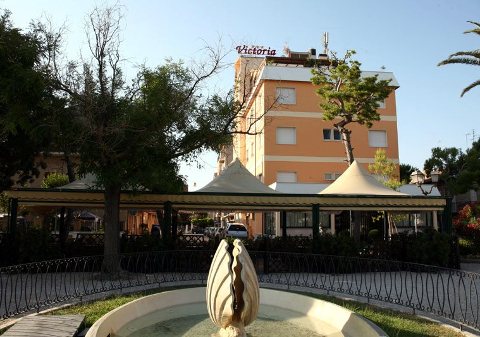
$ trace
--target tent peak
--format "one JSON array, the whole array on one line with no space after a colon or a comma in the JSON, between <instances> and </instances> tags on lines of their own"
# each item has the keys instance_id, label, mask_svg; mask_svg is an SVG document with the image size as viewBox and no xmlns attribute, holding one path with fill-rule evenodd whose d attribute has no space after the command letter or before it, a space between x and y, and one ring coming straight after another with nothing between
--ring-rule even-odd
<instances>
[{"instance_id":1,"label":"tent peak","mask_svg":"<svg viewBox=\"0 0 480 337\"><path fill-rule=\"evenodd\" d=\"M209 183L205 186L195 192L225 193L279 193L264 184L249 171L242 164L237 157L233 162L226 167L222 172Z\"/></svg>"},{"instance_id":2,"label":"tent peak","mask_svg":"<svg viewBox=\"0 0 480 337\"><path fill-rule=\"evenodd\" d=\"M385 186L372 175L362 168L358 161L354 160L344 173L330 185L318 194L352 195L370 195L393 196L406 196L407 194L396 191Z\"/></svg>"}]
</instances>

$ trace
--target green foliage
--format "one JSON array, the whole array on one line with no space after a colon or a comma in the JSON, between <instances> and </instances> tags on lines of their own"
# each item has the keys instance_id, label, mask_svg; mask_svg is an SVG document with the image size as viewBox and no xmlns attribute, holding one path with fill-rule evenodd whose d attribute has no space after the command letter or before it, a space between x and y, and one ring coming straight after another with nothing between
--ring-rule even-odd
<instances>
[{"instance_id":1,"label":"green foliage","mask_svg":"<svg viewBox=\"0 0 480 337\"><path fill-rule=\"evenodd\" d=\"M47 89L46 79L38 68L43 46L35 35L22 33L19 29L13 27L9 17L11 13L0 10L0 119L0 192L17 182L23 184L29 181L33 176L38 176L40 163L35 163L35 155L45 146L48 136L43 122L48 109L51 96ZM13 181L11 177L20 172L18 181Z\"/></svg>"},{"instance_id":2,"label":"green foliage","mask_svg":"<svg viewBox=\"0 0 480 337\"><path fill-rule=\"evenodd\" d=\"M355 239L346 233L347 234L339 234L338 236L334 236L329 234L320 236L318 241L318 245L320 249L318 251L319 254L331 255L348 256L359 256L359 243L355 241Z\"/></svg>"},{"instance_id":3,"label":"green foliage","mask_svg":"<svg viewBox=\"0 0 480 337\"><path fill-rule=\"evenodd\" d=\"M400 180L402 183L403 184L407 184L410 182L410 178L411 174L418 168L412 166L408 164L400 164L400 168L399 166L400 172Z\"/></svg>"},{"instance_id":4,"label":"green foliage","mask_svg":"<svg viewBox=\"0 0 480 337\"><path fill-rule=\"evenodd\" d=\"M471 189L478 190L480 185L480 140L476 140L478 141L473 142L472 147L468 149L463 157L463 165L457 177L455 186L455 190L459 193L466 192Z\"/></svg>"},{"instance_id":5,"label":"green foliage","mask_svg":"<svg viewBox=\"0 0 480 337\"><path fill-rule=\"evenodd\" d=\"M60 116L52 119L53 124L68 117L75 127L74 132L68 132L67 139L74 144L75 151L79 156L78 174L92 173L105 190L105 254L110 255L118 254L119 248L118 234L119 210L117 201L122 189L172 193L183 191L185 180L179 173L179 161L184 160L194 160L203 150L218 149L220 145L229 141L231 135L236 129L237 115L240 111L240 105L235 101L232 91L224 97L218 95L204 96L204 83L221 69L222 56L212 48L205 48L211 53L208 60L202 64L198 62L196 67L187 67L181 62L169 61L153 69L142 67L131 85L120 67L121 61L120 51L121 7L95 8L88 16L91 58L82 62L72 61L65 64L60 63L62 34L48 32L43 24L37 24L37 32L48 44L46 70L49 74L57 97L65 98ZM56 139L55 145L62 146Z\"/></svg>"},{"instance_id":6,"label":"green foliage","mask_svg":"<svg viewBox=\"0 0 480 337\"><path fill-rule=\"evenodd\" d=\"M452 238L450 235L432 230L428 230L423 233L413 234L399 234L393 235L390 241L386 243L386 248L382 248L387 255L383 255L383 257L390 259L409 262L446 267L450 267L449 264L453 253L451 243Z\"/></svg>"},{"instance_id":7,"label":"green foliage","mask_svg":"<svg viewBox=\"0 0 480 337\"><path fill-rule=\"evenodd\" d=\"M432 170L436 169L441 172L439 179L439 185L445 185L447 195L457 192L458 188L456 185L456 180L464 165L465 156L461 150L457 148L443 148L435 147L431 149L432 154L431 158L427 159L424 164L424 169L428 176Z\"/></svg>"},{"instance_id":8,"label":"green foliage","mask_svg":"<svg viewBox=\"0 0 480 337\"><path fill-rule=\"evenodd\" d=\"M460 64L480 66L480 49L476 49L471 51L461 51L450 55L447 59L440 62L438 66L449 64ZM466 34L472 33L476 35L480 36L480 23L472 21L467 21L475 26L473 29L463 32ZM471 84L462 90L461 97L467 92L480 84L480 80L477 80Z\"/></svg>"},{"instance_id":9,"label":"green foliage","mask_svg":"<svg viewBox=\"0 0 480 337\"><path fill-rule=\"evenodd\" d=\"M50 174L42 181L41 186L43 188L51 188L60 187L65 185L69 183L69 179L67 175L62 173L54 172Z\"/></svg>"},{"instance_id":10,"label":"green foliage","mask_svg":"<svg viewBox=\"0 0 480 337\"><path fill-rule=\"evenodd\" d=\"M397 174L397 165L391 160L387 158L385 149L378 149L375 153L374 162L373 164L369 164L368 168L370 172L386 186L396 191L402 184L399 180Z\"/></svg>"},{"instance_id":11,"label":"green foliage","mask_svg":"<svg viewBox=\"0 0 480 337\"><path fill-rule=\"evenodd\" d=\"M445 186L447 194L453 194L464 193L471 189L478 190L480 182L480 140L473 142L471 147L464 154L461 149L453 148L443 148L436 147L432 149L432 154L431 158L427 159L424 164L424 168L427 174L436 168L441 172L439 180L439 186Z\"/></svg>"},{"instance_id":12,"label":"green foliage","mask_svg":"<svg viewBox=\"0 0 480 337\"><path fill-rule=\"evenodd\" d=\"M357 123L370 128L374 121L380 121L380 116L377 110L379 106L379 102L387 98L391 90L388 80L378 80L378 76L363 77L360 68L361 64L357 61L351 59L356 51L348 51L343 59L338 59L333 52L332 57L333 61L327 66L321 66L312 70L313 75L312 79L312 83L319 86L316 92L321 98L320 106L322 110L324 119L329 121L340 119L340 121L336 121L334 125L342 135L342 139L347 149L347 158L350 164L354 160L350 137L351 132L346 126L351 123Z\"/></svg>"},{"instance_id":13,"label":"green foliage","mask_svg":"<svg viewBox=\"0 0 480 337\"><path fill-rule=\"evenodd\" d=\"M43 261L63 257L59 247L51 236L50 230L39 228L29 228L24 231L19 231L17 238L17 245L14 249L19 253L15 264Z\"/></svg>"},{"instance_id":14,"label":"green foliage","mask_svg":"<svg viewBox=\"0 0 480 337\"><path fill-rule=\"evenodd\" d=\"M211 218L197 218L191 220L191 224L194 226L204 228L209 227L213 227L214 225L214 220Z\"/></svg>"},{"instance_id":15,"label":"green foliage","mask_svg":"<svg viewBox=\"0 0 480 337\"><path fill-rule=\"evenodd\" d=\"M134 294L118 296L113 296L109 298L88 303L77 304L69 307L55 310L52 314L59 315L65 315L78 314L85 315L85 319L84 324L88 327L92 326L94 323L104 315L122 305L137 299L145 295L142 293L137 293L139 294Z\"/></svg>"},{"instance_id":16,"label":"green foliage","mask_svg":"<svg viewBox=\"0 0 480 337\"><path fill-rule=\"evenodd\" d=\"M121 252L124 253L148 252L157 251L161 251L167 248L164 241L160 239L160 237L152 235L148 233L146 233L140 236L130 238L122 237L121 242Z\"/></svg>"},{"instance_id":17,"label":"green foliage","mask_svg":"<svg viewBox=\"0 0 480 337\"><path fill-rule=\"evenodd\" d=\"M430 320L424 319L412 314L403 313L387 309L378 308L369 304L313 293L301 293L301 294L331 302L346 308L363 316L376 324L390 336L415 337L433 337L437 336L448 337L464 337L463 333L455 331L450 328ZM58 309L48 314L61 315L65 315L78 314L85 315L85 324L88 328L102 316L124 304L146 295L143 291L142 293L118 296L113 296L105 299L92 302L78 304L64 308ZM159 291L164 291L174 289L169 287Z\"/></svg>"},{"instance_id":18,"label":"green foliage","mask_svg":"<svg viewBox=\"0 0 480 337\"><path fill-rule=\"evenodd\" d=\"M461 236L473 240L476 244L480 244L480 203L471 203L464 206L453 219L453 223L455 228L456 233Z\"/></svg>"},{"instance_id":19,"label":"green foliage","mask_svg":"<svg viewBox=\"0 0 480 337\"><path fill-rule=\"evenodd\" d=\"M7 213L9 205L9 199L8 195L4 192L0 192L0 213Z\"/></svg>"},{"instance_id":20,"label":"green foliage","mask_svg":"<svg viewBox=\"0 0 480 337\"><path fill-rule=\"evenodd\" d=\"M480 245L476 244L474 240L470 238L459 237L459 252L460 256L468 256L475 255L475 256L480 254Z\"/></svg>"},{"instance_id":21,"label":"green foliage","mask_svg":"<svg viewBox=\"0 0 480 337\"><path fill-rule=\"evenodd\" d=\"M446 337L464 337L463 333L455 330L442 324L411 314L377 307L370 304L362 303L343 298L339 298L312 293L302 293L305 295L322 299L346 308L363 316L377 325L389 336L394 337L435 337L439 336Z\"/></svg>"}]
</instances>

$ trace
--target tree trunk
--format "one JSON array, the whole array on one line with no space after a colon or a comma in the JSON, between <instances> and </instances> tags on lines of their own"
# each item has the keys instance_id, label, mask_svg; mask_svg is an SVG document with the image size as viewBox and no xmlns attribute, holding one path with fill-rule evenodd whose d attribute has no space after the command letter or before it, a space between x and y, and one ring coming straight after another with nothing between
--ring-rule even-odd
<instances>
[{"instance_id":1,"label":"tree trunk","mask_svg":"<svg viewBox=\"0 0 480 337\"><path fill-rule=\"evenodd\" d=\"M65 208L62 208L62 216L65 216L60 223L59 230L59 237L61 249L62 253L66 254L66 242L68 238L69 231L73 221L73 209L69 208L66 209L66 216L65 213ZM66 164L68 180L71 183L75 181L75 174L74 165L71 159L69 150L65 150L64 153L64 159L63 159Z\"/></svg>"},{"instance_id":2,"label":"tree trunk","mask_svg":"<svg viewBox=\"0 0 480 337\"><path fill-rule=\"evenodd\" d=\"M104 195L105 200L104 203L105 211L104 218L105 222L104 243L104 259L102 269L105 272L113 274L120 271L119 259L120 257L120 234L119 217L120 195L120 187L116 185L106 185Z\"/></svg>"},{"instance_id":3,"label":"tree trunk","mask_svg":"<svg viewBox=\"0 0 480 337\"><path fill-rule=\"evenodd\" d=\"M351 144L351 131L341 126L336 126L342 136L342 141L345 147L348 165L351 165L355 159L354 158L353 152L353 148Z\"/></svg>"},{"instance_id":4,"label":"tree trunk","mask_svg":"<svg viewBox=\"0 0 480 337\"><path fill-rule=\"evenodd\" d=\"M69 182L71 182L75 181L75 174L74 165L70 157L70 153L67 151L65 151L64 154L64 160L66 164L67 171L67 175L69 180Z\"/></svg>"}]
</instances>

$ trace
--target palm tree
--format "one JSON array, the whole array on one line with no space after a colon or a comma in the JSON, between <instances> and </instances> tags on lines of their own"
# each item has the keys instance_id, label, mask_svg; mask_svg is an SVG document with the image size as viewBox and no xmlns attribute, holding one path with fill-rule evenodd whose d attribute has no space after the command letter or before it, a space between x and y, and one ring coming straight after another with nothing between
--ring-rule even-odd
<instances>
[{"instance_id":1,"label":"palm tree","mask_svg":"<svg viewBox=\"0 0 480 337\"><path fill-rule=\"evenodd\" d=\"M464 64L480 66L480 49L470 51L461 51L450 55L447 59L440 62L438 66L449 64ZM465 34L469 33L473 33L479 35L480 35L480 23L475 22L471 21L467 21L476 26L474 29L468 30L464 32ZM479 85L480 85L480 80L477 80L462 90L461 97L467 92L471 89Z\"/></svg>"}]
</instances>

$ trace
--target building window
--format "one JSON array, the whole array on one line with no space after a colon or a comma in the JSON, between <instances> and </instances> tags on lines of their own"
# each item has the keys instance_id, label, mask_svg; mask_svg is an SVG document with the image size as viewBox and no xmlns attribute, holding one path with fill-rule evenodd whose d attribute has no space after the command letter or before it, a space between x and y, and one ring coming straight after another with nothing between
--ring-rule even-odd
<instances>
[{"instance_id":1,"label":"building window","mask_svg":"<svg viewBox=\"0 0 480 337\"><path fill-rule=\"evenodd\" d=\"M264 212L264 234L272 235L276 234L275 230L275 226L276 218L275 212Z\"/></svg>"},{"instance_id":2,"label":"building window","mask_svg":"<svg viewBox=\"0 0 480 337\"><path fill-rule=\"evenodd\" d=\"M312 227L312 223L311 212L287 212L286 217L286 227L295 228L299 228Z\"/></svg>"},{"instance_id":3,"label":"building window","mask_svg":"<svg viewBox=\"0 0 480 337\"><path fill-rule=\"evenodd\" d=\"M323 129L323 139L326 140L330 141L334 140L335 141L339 141L341 140L341 136L340 132L336 129Z\"/></svg>"},{"instance_id":4,"label":"building window","mask_svg":"<svg viewBox=\"0 0 480 337\"><path fill-rule=\"evenodd\" d=\"M385 100L379 100L381 101L377 101L378 107L378 108L383 109L384 109L386 105L385 104Z\"/></svg>"},{"instance_id":5,"label":"building window","mask_svg":"<svg viewBox=\"0 0 480 337\"><path fill-rule=\"evenodd\" d=\"M287 183L293 183L297 182L297 176L296 172L277 172L277 177L276 181L278 182Z\"/></svg>"},{"instance_id":6,"label":"building window","mask_svg":"<svg viewBox=\"0 0 480 337\"><path fill-rule=\"evenodd\" d=\"M287 88L277 87L276 90L276 99L279 104L296 104L296 95L295 88Z\"/></svg>"},{"instance_id":7,"label":"building window","mask_svg":"<svg viewBox=\"0 0 480 337\"><path fill-rule=\"evenodd\" d=\"M369 146L371 147L375 147L379 148L383 147L387 147L387 138L386 131L370 130L368 132L368 138Z\"/></svg>"},{"instance_id":8,"label":"building window","mask_svg":"<svg viewBox=\"0 0 480 337\"><path fill-rule=\"evenodd\" d=\"M341 174L342 173L330 173L328 172L324 174L324 179L328 181L333 181L339 178Z\"/></svg>"},{"instance_id":9,"label":"building window","mask_svg":"<svg viewBox=\"0 0 480 337\"><path fill-rule=\"evenodd\" d=\"M296 128L292 127L278 127L276 130L276 143L279 144L296 144Z\"/></svg>"}]
</instances>

